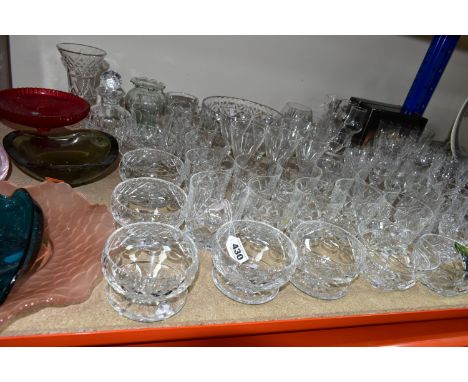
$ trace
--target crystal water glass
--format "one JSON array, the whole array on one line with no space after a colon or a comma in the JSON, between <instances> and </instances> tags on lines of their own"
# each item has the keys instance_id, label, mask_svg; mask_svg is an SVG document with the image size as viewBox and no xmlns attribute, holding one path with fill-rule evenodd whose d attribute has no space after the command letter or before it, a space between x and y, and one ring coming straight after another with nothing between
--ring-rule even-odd
<instances>
[{"instance_id":1,"label":"crystal water glass","mask_svg":"<svg viewBox=\"0 0 468 382\"><path fill-rule=\"evenodd\" d=\"M119 168L120 176L122 180L141 177L151 177L166 180L180 186L186 178L186 171L185 164L177 157L161 150L146 148L142 148L129 151L122 156Z\"/></svg>"},{"instance_id":2,"label":"crystal water glass","mask_svg":"<svg viewBox=\"0 0 468 382\"><path fill-rule=\"evenodd\" d=\"M102 271L107 282L106 293L108 301L113 308L121 315L132 320L144 322L152 322L164 320L178 313L184 305L188 294L188 289L193 282L197 273L199 265L196 246L190 238L178 229L169 225L158 223L145 222L130 224L115 231L107 240L102 256Z\"/></svg>"},{"instance_id":3,"label":"crystal water glass","mask_svg":"<svg viewBox=\"0 0 468 382\"><path fill-rule=\"evenodd\" d=\"M170 182L160 179L145 177L128 179L118 184L113 191L111 199L111 212L116 222L122 226L132 223L139 222L156 222L168 224L177 227L181 225L184 220L184 208L187 198L185 193L181 188Z\"/></svg>"},{"instance_id":4,"label":"crystal water glass","mask_svg":"<svg viewBox=\"0 0 468 382\"><path fill-rule=\"evenodd\" d=\"M297 128L291 127L288 119L280 119L277 124L272 124L265 132L265 139L264 143L265 147L266 155L269 161L273 163L278 163L282 165L292 156L301 140L304 139Z\"/></svg>"},{"instance_id":5,"label":"crystal water glass","mask_svg":"<svg viewBox=\"0 0 468 382\"><path fill-rule=\"evenodd\" d=\"M212 253L213 257L213 268L212 277L217 288L225 295L235 301L247 304L261 304L271 301L278 293L280 288L289 281L296 268L297 256L297 250L295 244L283 233L277 229L263 222L243 220L237 220L226 223L220 227L215 236Z\"/></svg>"},{"instance_id":6,"label":"crystal water glass","mask_svg":"<svg viewBox=\"0 0 468 382\"><path fill-rule=\"evenodd\" d=\"M326 300L340 299L346 295L351 284L359 275L361 262L367 250L354 235L333 224L320 221L307 221L300 224L291 234L291 238L297 246L298 258L296 270L290 282L301 291L313 297Z\"/></svg>"},{"instance_id":7,"label":"crystal water glass","mask_svg":"<svg viewBox=\"0 0 468 382\"><path fill-rule=\"evenodd\" d=\"M313 136L309 134L304 137L298 144L296 150L296 157L297 163L300 169L308 168L312 164L316 163L319 158L327 151L328 147L328 138L321 136Z\"/></svg>"},{"instance_id":8,"label":"crystal water glass","mask_svg":"<svg viewBox=\"0 0 468 382\"><path fill-rule=\"evenodd\" d=\"M322 218L334 224L355 235L358 235L358 225L363 218L363 215L368 212L369 206L374 206L380 202L383 194L377 189L358 180L350 178L344 178L336 181L331 194L329 208L334 213Z\"/></svg>"},{"instance_id":9,"label":"crystal water glass","mask_svg":"<svg viewBox=\"0 0 468 382\"><path fill-rule=\"evenodd\" d=\"M167 103L167 107L169 110L169 114L173 110L182 110L190 112L193 116L198 110L199 100L196 96L186 93L182 92L175 92L171 91L166 93Z\"/></svg>"},{"instance_id":10,"label":"crystal water glass","mask_svg":"<svg viewBox=\"0 0 468 382\"><path fill-rule=\"evenodd\" d=\"M292 184L298 179L302 177L308 177L317 179L317 180L321 178L322 174L322 170L313 162L308 163L306 166L299 167L297 163L297 158L291 157L287 162L282 165L283 169L281 175L281 179L288 182Z\"/></svg>"},{"instance_id":11,"label":"crystal water glass","mask_svg":"<svg viewBox=\"0 0 468 382\"><path fill-rule=\"evenodd\" d=\"M246 119L237 115L233 117L225 117L224 121L227 137L226 141L229 142L234 158L235 157L242 154L248 154L252 155L257 153L264 140L266 125L261 121L252 117Z\"/></svg>"},{"instance_id":12,"label":"crystal water glass","mask_svg":"<svg viewBox=\"0 0 468 382\"><path fill-rule=\"evenodd\" d=\"M291 201L287 207L287 211L285 219L287 225L286 230L291 233L301 222L312 220L319 220L325 217L330 218L335 215L335 211L331 207L331 197L333 188L333 184L315 178L303 177L295 180L295 186Z\"/></svg>"},{"instance_id":13,"label":"crystal water glass","mask_svg":"<svg viewBox=\"0 0 468 382\"><path fill-rule=\"evenodd\" d=\"M404 290L408 289L415 285L416 280L415 275L415 263L410 245L414 241L417 236L415 232L392 223L385 218L362 221L358 227L359 234L361 241L365 246L367 251L362 263L362 274L373 287L387 291Z\"/></svg>"},{"instance_id":14,"label":"crystal water glass","mask_svg":"<svg viewBox=\"0 0 468 382\"><path fill-rule=\"evenodd\" d=\"M229 184L231 177L231 172L227 171L203 171L195 174L190 178L185 222L185 230L195 241L200 248L210 248L212 241L214 235L221 225L232 220L232 213L231 204L227 197Z\"/></svg>"},{"instance_id":15,"label":"crystal water glass","mask_svg":"<svg viewBox=\"0 0 468 382\"><path fill-rule=\"evenodd\" d=\"M468 292L468 250L466 246L467 242L462 243L448 237L432 234L427 234L420 237L416 243L414 249L418 279L421 283L432 291L442 296L449 297L460 295Z\"/></svg>"}]
</instances>

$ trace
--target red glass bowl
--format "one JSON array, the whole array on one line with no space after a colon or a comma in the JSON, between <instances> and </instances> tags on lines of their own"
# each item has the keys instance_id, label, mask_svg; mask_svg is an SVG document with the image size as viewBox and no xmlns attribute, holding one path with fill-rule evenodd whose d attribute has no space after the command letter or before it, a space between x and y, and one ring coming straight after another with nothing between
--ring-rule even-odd
<instances>
[{"instance_id":1,"label":"red glass bowl","mask_svg":"<svg viewBox=\"0 0 468 382\"><path fill-rule=\"evenodd\" d=\"M82 120L88 115L90 108L89 102L73 94L52 89L38 88L13 88L0 91L0 117L12 122L31 127L45 129L61 127L74 124Z\"/></svg>"}]
</instances>

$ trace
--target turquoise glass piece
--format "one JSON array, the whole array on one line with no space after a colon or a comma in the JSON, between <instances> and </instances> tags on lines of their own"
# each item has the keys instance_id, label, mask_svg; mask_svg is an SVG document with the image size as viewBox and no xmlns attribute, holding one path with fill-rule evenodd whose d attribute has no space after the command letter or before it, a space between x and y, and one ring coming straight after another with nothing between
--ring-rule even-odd
<instances>
[{"instance_id":1,"label":"turquoise glass piece","mask_svg":"<svg viewBox=\"0 0 468 382\"><path fill-rule=\"evenodd\" d=\"M26 190L20 188L13 193L11 197L0 195L0 302L0 306L6 299L8 294L18 277L25 273L36 257L41 245L44 225L42 212Z\"/></svg>"}]
</instances>

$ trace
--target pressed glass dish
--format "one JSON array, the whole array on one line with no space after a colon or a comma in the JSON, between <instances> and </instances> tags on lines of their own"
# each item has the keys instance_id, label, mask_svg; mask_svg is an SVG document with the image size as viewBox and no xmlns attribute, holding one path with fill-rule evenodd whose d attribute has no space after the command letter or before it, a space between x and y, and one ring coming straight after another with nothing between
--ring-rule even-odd
<instances>
[{"instance_id":1,"label":"pressed glass dish","mask_svg":"<svg viewBox=\"0 0 468 382\"><path fill-rule=\"evenodd\" d=\"M319 221L308 221L300 224L294 231L291 236L298 249L298 259L296 271L291 279L291 283L306 294L321 299L332 300L346 296L350 283L359 276L361 262L366 250L364 246L350 233L335 225Z\"/></svg>"},{"instance_id":2,"label":"pressed glass dish","mask_svg":"<svg viewBox=\"0 0 468 382\"><path fill-rule=\"evenodd\" d=\"M182 184L186 176L186 171L184 163L177 157L161 150L146 148L142 148L129 151L123 155L119 168L121 180L140 177L148 177L157 178L169 181L179 186Z\"/></svg>"},{"instance_id":3,"label":"pressed glass dish","mask_svg":"<svg viewBox=\"0 0 468 382\"><path fill-rule=\"evenodd\" d=\"M36 88L13 88L0 91L0 118L4 118L12 122L32 127L45 129L61 127L74 124L80 121L86 117L90 110L90 106L87 101L73 94L52 89Z\"/></svg>"},{"instance_id":4,"label":"pressed glass dish","mask_svg":"<svg viewBox=\"0 0 468 382\"><path fill-rule=\"evenodd\" d=\"M191 239L177 228L165 224L145 222L127 225L114 232L107 240L102 256L102 271L108 283L106 290L108 300L111 306L121 315L133 320L145 322L152 322L167 319L180 311L185 303L187 295L187 290L194 280L198 269L197 248Z\"/></svg>"},{"instance_id":5,"label":"pressed glass dish","mask_svg":"<svg viewBox=\"0 0 468 382\"><path fill-rule=\"evenodd\" d=\"M158 222L172 225L176 227L180 226L184 220L184 208L187 198L185 193L181 188L170 182L160 179L145 177L139 177L126 180L118 184L113 191L111 199L111 210L116 222L122 226L132 223L141 222Z\"/></svg>"},{"instance_id":6,"label":"pressed glass dish","mask_svg":"<svg viewBox=\"0 0 468 382\"><path fill-rule=\"evenodd\" d=\"M215 236L212 250L213 258L213 268L212 277L217 288L224 294L235 301L247 304L262 304L272 300L278 293L280 288L288 282L296 267L297 257L296 245L283 233L277 229L263 222L243 220L236 220L226 223L220 227ZM233 239L240 241L248 258L241 263L229 254L232 248L229 241Z\"/></svg>"}]
</instances>

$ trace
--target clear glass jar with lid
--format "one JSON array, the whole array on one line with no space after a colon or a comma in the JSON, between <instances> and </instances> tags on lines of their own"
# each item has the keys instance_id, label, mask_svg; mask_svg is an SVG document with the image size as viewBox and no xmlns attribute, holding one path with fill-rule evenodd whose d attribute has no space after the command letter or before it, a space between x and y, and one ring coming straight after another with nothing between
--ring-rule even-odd
<instances>
[{"instance_id":1,"label":"clear glass jar with lid","mask_svg":"<svg viewBox=\"0 0 468 382\"><path fill-rule=\"evenodd\" d=\"M136 86L128 92L125 98L125 108L134 115L138 128L156 128L160 133L162 117L165 111L166 103L166 96L164 93L165 85L159 81L145 77L135 77L130 80Z\"/></svg>"}]
</instances>

